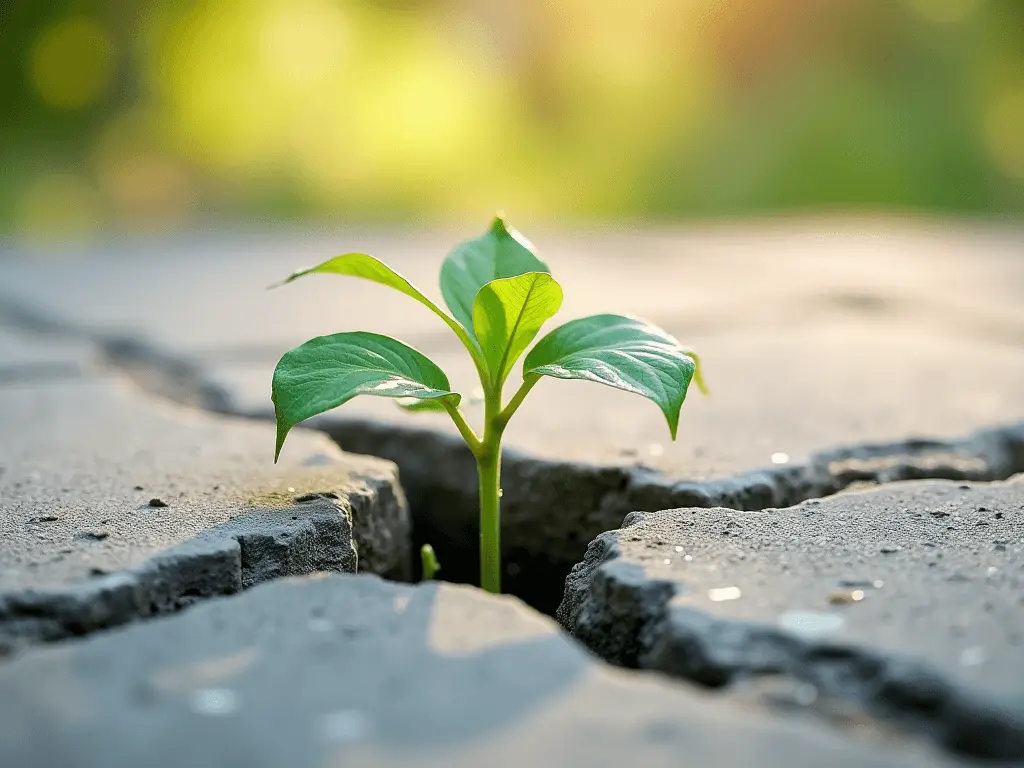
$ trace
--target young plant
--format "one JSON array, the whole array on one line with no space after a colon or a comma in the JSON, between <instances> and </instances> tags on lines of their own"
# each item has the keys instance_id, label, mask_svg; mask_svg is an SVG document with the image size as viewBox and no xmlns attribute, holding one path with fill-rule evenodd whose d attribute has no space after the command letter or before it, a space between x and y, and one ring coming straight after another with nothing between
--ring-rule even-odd
<instances>
[{"instance_id":1,"label":"young plant","mask_svg":"<svg viewBox=\"0 0 1024 768\"><path fill-rule=\"evenodd\" d=\"M549 332L525 356L520 387L505 403L502 390L515 364L544 325L559 310L564 294L545 263L539 260L532 245L499 216L484 235L458 245L442 262L439 287L450 314L382 262L364 253L349 253L292 274L284 284L310 274L336 274L362 278L389 286L425 305L448 325L465 347L474 362L483 392L484 414L481 434L477 435L460 410L461 395L453 391L444 372L423 354L394 338L366 332L348 332L314 338L282 356L274 372L272 390L277 425L276 462L290 428L362 394L409 399L412 410L446 410L477 461L479 485L481 586L489 592L500 593L500 474L502 437L510 420L542 376L591 381L644 396L657 404L666 418L673 441L676 437L679 413L692 378L704 390L698 358L666 332L642 320L614 314L600 314L571 321Z\"/></svg>"},{"instance_id":2,"label":"young plant","mask_svg":"<svg viewBox=\"0 0 1024 768\"><path fill-rule=\"evenodd\" d=\"M431 580L441 568L440 564L432 547L430 544L423 544L421 548L421 558L422 576L423 580Z\"/></svg>"}]
</instances>

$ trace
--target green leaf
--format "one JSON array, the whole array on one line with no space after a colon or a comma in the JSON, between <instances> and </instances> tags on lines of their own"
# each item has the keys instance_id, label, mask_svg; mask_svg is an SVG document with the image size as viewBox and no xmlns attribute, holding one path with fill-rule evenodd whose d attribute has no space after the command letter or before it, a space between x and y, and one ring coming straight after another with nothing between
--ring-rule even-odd
<instances>
[{"instance_id":1,"label":"green leaf","mask_svg":"<svg viewBox=\"0 0 1024 768\"><path fill-rule=\"evenodd\" d=\"M420 352L390 337L364 332L352 332L317 337L286 353L279 362L273 375L272 394L277 424L276 462L288 432L300 422L338 406L361 394L391 397L413 397L419 399L441 399L456 407L462 396L450 391L449 381L442 370Z\"/></svg>"},{"instance_id":2,"label":"green leaf","mask_svg":"<svg viewBox=\"0 0 1024 768\"><path fill-rule=\"evenodd\" d=\"M395 400L396 405L404 411L417 413L421 412L442 411L447 411L442 400L436 399L420 399L409 397L402 397Z\"/></svg>"},{"instance_id":3,"label":"green leaf","mask_svg":"<svg viewBox=\"0 0 1024 768\"><path fill-rule=\"evenodd\" d=\"M485 285L493 280L513 277L529 272L539 272L550 273L550 269L536 257L533 245L515 229L506 225L502 218L496 217L488 231L480 237L460 243L446 258L442 266L440 276L440 288L446 304L454 317L467 329L473 329L473 308L477 293Z\"/></svg>"},{"instance_id":4,"label":"green leaf","mask_svg":"<svg viewBox=\"0 0 1024 768\"><path fill-rule=\"evenodd\" d=\"M538 333L543 324L555 314L561 306L563 295L560 285L547 272L529 272L515 277L498 279L485 284L477 294L473 307L473 327L493 382L500 383L506 379L515 362Z\"/></svg>"},{"instance_id":5,"label":"green leaf","mask_svg":"<svg viewBox=\"0 0 1024 768\"><path fill-rule=\"evenodd\" d=\"M279 285L287 284L303 276L316 273L346 275L369 280L392 288L420 302L444 320L471 352L475 352L476 346L469 328L469 322L464 326L452 317L427 297L407 279L373 256L361 253L350 253L336 257L316 266L296 271Z\"/></svg>"},{"instance_id":6,"label":"green leaf","mask_svg":"<svg viewBox=\"0 0 1024 768\"><path fill-rule=\"evenodd\" d=\"M665 415L673 441L676 437L680 410L696 367L693 357L679 345L677 340L662 330L642 320L611 314L602 314L571 321L557 328L543 338L528 354L524 362L524 376L551 376L556 378L588 380L644 396L656 403Z\"/></svg>"}]
</instances>

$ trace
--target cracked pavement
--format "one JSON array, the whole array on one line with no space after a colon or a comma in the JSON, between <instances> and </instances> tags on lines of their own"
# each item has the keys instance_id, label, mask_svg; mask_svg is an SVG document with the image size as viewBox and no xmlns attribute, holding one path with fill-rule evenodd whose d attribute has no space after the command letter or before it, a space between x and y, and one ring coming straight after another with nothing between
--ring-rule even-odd
<instances>
[{"instance_id":1,"label":"cracked pavement","mask_svg":"<svg viewBox=\"0 0 1024 768\"><path fill-rule=\"evenodd\" d=\"M742 711L767 719L759 729L801 729L858 745L834 760L808 746L807 764L855 765L891 747L911 762L937 760L935 751L1018 758L1020 584L1012 577L1021 547L1019 483L998 483L1024 471L1024 234L1000 227L949 229L939 224L820 224L535 238L567 291L562 320L601 309L640 314L660 323L703 355L713 396L688 398L677 444L670 444L656 408L634 396L562 381L536 388L510 429L502 501L507 588L551 614L563 598L561 584L592 545L586 561L569 578L561 618L569 629L612 661L726 688L725 696L672 688L714 720ZM8 543L0 550L3 594L73 588L73 620L31 622L38 605L0 597L0 626L25 639L58 639L177 609L279 577L323 570L353 570L341 544L354 542L363 570L407 576L411 545L430 540L447 570L443 578L472 580L475 559L475 483L472 462L447 423L427 414L407 416L384 399L362 398L312 423L354 454L369 454L398 464L401 490L386 462L340 454L326 438L306 432L275 470L269 461L269 380L277 356L310 336L355 328L395 334L435 358L458 385L469 383L467 361L427 312L405 298L356 280L312 279L268 294L263 287L303 264L362 247L392 264L431 293L448 237L342 233L336 237L207 236L161 243L127 242L70 255L58 266L11 251L0 254L0 507ZM840 615L844 663L887 669L905 659L916 681L897 689L911 704L893 705L892 677L837 677L796 632L781 632L786 651L774 668L749 675L749 657L777 634L779 615ZM662 532L632 548L606 544L673 515L702 522L673 544L721 569L722 583L693 567L663 566ZM945 503L958 516L956 493L993 498L980 505L1004 515L936 541L938 553L923 544L940 520L929 513ZM335 493L310 505L275 487L288 508L302 509L293 531L275 517L277 506L253 504L257 489L273 484ZM182 549L213 541L204 577L191 581L164 577ZM934 680L947 697L940 712L907 714L921 707L920 686ZM742 596L682 605L680 595L737 586ZM813 686L816 705L781 708L769 702L781 687L799 698ZM827 602L859 589L839 582L885 582L846 606ZM165 486L171 508L146 508L150 486ZM893 509L919 510L915 524L892 530ZM19 681L34 662L31 650L8 665ZM159 623L102 634L86 643L120 642L118 632L142 632ZM551 750L579 738L577 714ZM686 665L707 662L722 679L703 679ZM621 737L620 748L642 750L651 746L635 734ZM332 469L340 464L359 476L354 492ZM118 724L101 718L94 733L109 738ZM1009 719L977 719L991 705ZM332 456L325 466L307 466L309 455ZM782 528L762 530L746 521L771 520ZM411 764L431 764L429 755L403 756ZM166 622L189 622L197 606ZM768 552L792 558L782 570ZM641 681L623 677L625 689L640 690ZM246 541L256 565L241 562Z\"/></svg>"}]
</instances>

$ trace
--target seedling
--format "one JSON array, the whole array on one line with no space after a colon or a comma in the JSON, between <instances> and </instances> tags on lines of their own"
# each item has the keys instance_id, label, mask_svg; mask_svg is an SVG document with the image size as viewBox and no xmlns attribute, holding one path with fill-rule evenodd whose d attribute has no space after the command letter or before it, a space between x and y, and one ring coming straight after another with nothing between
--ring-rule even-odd
<instances>
[{"instance_id":1,"label":"seedling","mask_svg":"<svg viewBox=\"0 0 1024 768\"><path fill-rule=\"evenodd\" d=\"M424 580L432 580L441 567L434 551L430 544L423 544L421 548L421 556L422 576Z\"/></svg>"},{"instance_id":2,"label":"seedling","mask_svg":"<svg viewBox=\"0 0 1024 768\"><path fill-rule=\"evenodd\" d=\"M274 372L272 387L277 426L275 463L291 427L362 394L406 399L411 410L446 410L476 460L479 482L481 587L493 593L500 593L500 475L502 439L508 423L540 378L581 379L639 394L657 403L675 441L680 410L692 379L704 391L698 358L667 333L644 320L613 314L600 314L571 321L549 332L525 355L520 386L506 403L502 392L513 367L543 326L560 308L564 292L528 241L499 216L484 235L459 244L444 260L440 274L440 291L450 312L446 312L403 277L369 254L349 253L292 274L284 284L310 274L336 274L362 278L388 286L424 304L450 327L472 357L483 392L484 415L481 434L476 433L460 409L461 395L453 391L445 373L426 356L394 338L366 332L348 332L314 338L283 355Z\"/></svg>"}]
</instances>

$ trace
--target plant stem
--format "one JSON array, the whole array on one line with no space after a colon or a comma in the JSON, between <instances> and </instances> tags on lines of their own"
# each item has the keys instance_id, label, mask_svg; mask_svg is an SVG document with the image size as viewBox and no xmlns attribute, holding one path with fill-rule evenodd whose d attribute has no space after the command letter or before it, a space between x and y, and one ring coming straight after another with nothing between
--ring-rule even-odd
<instances>
[{"instance_id":1,"label":"plant stem","mask_svg":"<svg viewBox=\"0 0 1024 768\"><path fill-rule=\"evenodd\" d=\"M500 503L501 440L505 424L500 418L501 406L500 384L494 391L485 393L485 420L483 438L476 456L478 473L480 508L480 547L481 587L486 591L497 594L501 591Z\"/></svg>"},{"instance_id":2,"label":"plant stem","mask_svg":"<svg viewBox=\"0 0 1024 768\"><path fill-rule=\"evenodd\" d=\"M448 401L442 401L442 404L449 414L467 445L476 457L481 449L482 444L471 427L456 406L451 405Z\"/></svg>"},{"instance_id":3,"label":"plant stem","mask_svg":"<svg viewBox=\"0 0 1024 768\"><path fill-rule=\"evenodd\" d=\"M486 591L497 594L501 591L500 506L500 449L488 455L478 457L477 462L479 483L480 513L480 551L481 587Z\"/></svg>"},{"instance_id":4,"label":"plant stem","mask_svg":"<svg viewBox=\"0 0 1024 768\"><path fill-rule=\"evenodd\" d=\"M510 420L534 385L539 381L540 377L536 375L531 375L524 379L520 387L510 400L503 410L499 413L497 418L502 427Z\"/></svg>"}]
</instances>

